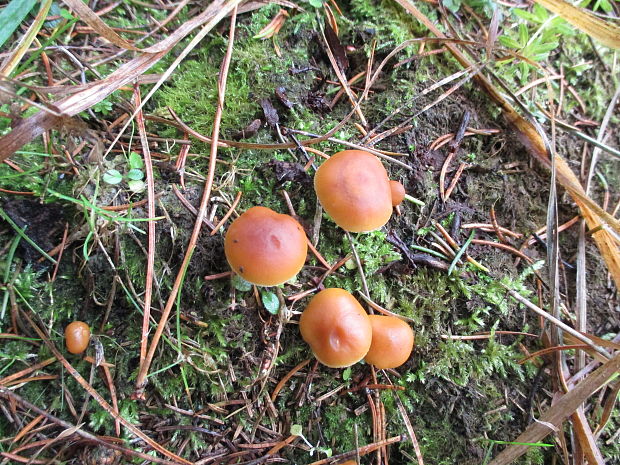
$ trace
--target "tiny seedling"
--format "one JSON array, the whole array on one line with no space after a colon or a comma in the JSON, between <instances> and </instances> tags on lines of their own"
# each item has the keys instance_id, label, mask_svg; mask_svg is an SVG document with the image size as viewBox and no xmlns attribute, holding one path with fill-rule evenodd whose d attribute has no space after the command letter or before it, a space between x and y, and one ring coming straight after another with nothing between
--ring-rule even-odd
<instances>
[{"instance_id":1,"label":"tiny seedling","mask_svg":"<svg viewBox=\"0 0 620 465\"><path fill-rule=\"evenodd\" d=\"M118 169L111 169L105 172L103 176L103 181L110 185L115 185L119 184L125 179L131 192L138 193L145 191L146 185L143 180L144 176L143 167L144 169L144 163L140 155L135 152L130 152L128 159L128 164L129 170L123 175Z\"/></svg>"}]
</instances>

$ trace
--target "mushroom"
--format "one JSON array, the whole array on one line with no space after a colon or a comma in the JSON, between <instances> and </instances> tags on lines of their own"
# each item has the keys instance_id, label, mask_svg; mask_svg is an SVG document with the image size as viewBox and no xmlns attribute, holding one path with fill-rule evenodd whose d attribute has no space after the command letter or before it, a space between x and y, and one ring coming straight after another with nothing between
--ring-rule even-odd
<instances>
[{"instance_id":1,"label":"mushroom","mask_svg":"<svg viewBox=\"0 0 620 465\"><path fill-rule=\"evenodd\" d=\"M391 198L392 206L396 207L404 200L406 193L404 186L398 181L394 180L390 180L390 184Z\"/></svg>"},{"instance_id":2,"label":"mushroom","mask_svg":"<svg viewBox=\"0 0 620 465\"><path fill-rule=\"evenodd\" d=\"M360 150L345 150L332 156L320 166L315 175L314 182L315 190L320 203L337 225L348 231L355 232L368 232L378 229L388 221L392 213L392 197L387 172L378 158L368 152Z\"/></svg>"},{"instance_id":3,"label":"mushroom","mask_svg":"<svg viewBox=\"0 0 620 465\"><path fill-rule=\"evenodd\" d=\"M305 262L307 254L307 245L305 232L300 224L291 216L284 214L280 214L266 207L258 206L251 208L234 220L227 231L224 245L226 258L234 271L244 279L254 284L265 286L272 286L282 284L295 276L301 269Z\"/></svg>"},{"instance_id":4,"label":"mushroom","mask_svg":"<svg viewBox=\"0 0 620 465\"><path fill-rule=\"evenodd\" d=\"M65 342L68 351L73 354L79 354L85 351L89 345L90 337L90 329L88 325L81 321L74 321L65 327Z\"/></svg>"},{"instance_id":5,"label":"mushroom","mask_svg":"<svg viewBox=\"0 0 620 465\"><path fill-rule=\"evenodd\" d=\"M327 367L340 368L349 366L361 360L366 354L371 346L372 328L367 314L355 298L347 291L337 288L329 288L320 292L313 297L302 314L299 324L302 337L310 346L316 358Z\"/></svg>"},{"instance_id":6,"label":"mushroom","mask_svg":"<svg viewBox=\"0 0 620 465\"><path fill-rule=\"evenodd\" d=\"M408 359L412 351L414 344L414 335L413 331L407 323L397 317L381 315L370 315L369 317L372 328L372 343L368 352L365 357L365 361L380 369L391 368L395 368L405 363Z\"/></svg>"}]
</instances>

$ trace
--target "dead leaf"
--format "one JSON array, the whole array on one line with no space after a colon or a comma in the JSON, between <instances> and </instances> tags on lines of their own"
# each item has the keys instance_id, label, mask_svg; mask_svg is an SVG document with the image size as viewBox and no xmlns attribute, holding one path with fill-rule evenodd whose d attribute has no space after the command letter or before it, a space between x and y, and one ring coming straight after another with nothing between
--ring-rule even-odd
<instances>
[{"instance_id":1,"label":"dead leaf","mask_svg":"<svg viewBox=\"0 0 620 465\"><path fill-rule=\"evenodd\" d=\"M260 129L262 121L259 119L255 119L243 129L232 135L232 139L237 141L243 139L251 137Z\"/></svg>"},{"instance_id":2,"label":"dead leaf","mask_svg":"<svg viewBox=\"0 0 620 465\"><path fill-rule=\"evenodd\" d=\"M277 110L273 106L272 102L268 98L260 99L260 104L263 110L264 115L268 124L272 127L274 127L279 124L279 116Z\"/></svg>"},{"instance_id":3,"label":"dead leaf","mask_svg":"<svg viewBox=\"0 0 620 465\"><path fill-rule=\"evenodd\" d=\"M329 24L325 23L325 37L327 41L328 45L332 52L340 69L343 73L349 68L349 64L345 49L342 45L336 33Z\"/></svg>"},{"instance_id":4,"label":"dead leaf","mask_svg":"<svg viewBox=\"0 0 620 465\"><path fill-rule=\"evenodd\" d=\"M283 87L279 87L275 89L275 94L278 99L286 108L291 109L294 105L294 103L288 99L288 97L286 93L286 89Z\"/></svg>"},{"instance_id":5,"label":"dead leaf","mask_svg":"<svg viewBox=\"0 0 620 465\"><path fill-rule=\"evenodd\" d=\"M583 32L589 35L603 44L611 48L620 49L620 28L612 23L599 18L587 10L577 7L563 0L534 0L549 10L557 14L571 24Z\"/></svg>"},{"instance_id":6,"label":"dead leaf","mask_svg":"<svg viewBox=\"0 0 620 465\"><path fill-rule=\"evenodd\" d=\"M281 8L274 18L260 31L252 38L259 39L267 39L273 37L277 34L284 24L289 15L287 11Z\"/></svg>"},{"instance_id":7,"label":"dead leaf","mask_svg":"<svg viewBox=\"0 0 620 465\"><path fill-rule=\"evenodd\" d=\"M311 185L311 178L304 169L303 165L297 163L287 162L276 160L272 160L263 166L272 170L277 180L277 186L282 186L285 182L290 181L295 183L299 183L307 185Z\"/></svg>"}]
</instances>

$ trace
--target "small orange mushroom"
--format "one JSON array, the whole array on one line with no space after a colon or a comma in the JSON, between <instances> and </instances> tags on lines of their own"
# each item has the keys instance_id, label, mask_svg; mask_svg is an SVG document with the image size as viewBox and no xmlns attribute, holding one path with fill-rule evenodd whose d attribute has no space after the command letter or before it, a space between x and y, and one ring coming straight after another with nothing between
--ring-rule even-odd
<instances>
[{"instance_id":1,"label":"small orange mushroom","mask_svg":"<svg viewBox=\"0 0 620 465\"><path fill-rule=\"evenodd\" d=\"M392 206L396 207L404 200L406 193L404 186L398 181L394 180L390 180L390 184L391 196Z\"/></svg>"},{"instance_id":2,"label":"small orange mushroom","mask_svg":"<svg viewBox=\"0 0 620 465\"><path fill-rule=\"evenodd\" d=\"M314 182L315 190L320 203L337 225L348 231L355 232L366 232L375 230L383 226L389 219L392 213L392 198L388 174L379 159L370 153L360 150L345 150L332 156L320 166L315 175Z\"/></svg>"},{"instance_id":3,"label":"small orange mushroom","mask_svg":"<svg viewBox=\"0 0 620 465\"><path fill-rule=\"evenodd\" d=\"M90 329L88 325L81 321L72 321L65 329L65 342L68 351L73 354L79 354L85 351L89 345L90 337Z\"/></svg>"},{"instance_id":4,"label":"small orange mushroom","mask_svg":"<svg viewBox=\"0 0 620 465\"><path fill-rule=\"evenodd\" d=\"M368 352L365 357L365 361L380 369L391 368L395 368L405 363L408 359L412 351L414 344L414 334L412 329L407 323L400 319L392 316L378 315L370 315L369 317L372 328L372 343Z\"/></svg>"},{"instance_id":5,"label":"small orange mushroom","mask_svg":"<svg viewBox=\"0 0 620 465\"><path fill-rule=\"evenodd\" d=\"M310 346L316 358L327 367L340 368L349 366L361 360L367 353L371 345L372 329L368 316L356 299L347 291L337 288L329 288L320 292L313 297L301 316L299 326L303 338Z\"/></svg>"},{"instance_id":6,"label":"small orange mushroom","mask_svg":"<svg viewBox=\"0 0 620 465\"><path fill-rule=\"evenodd\" d=\"M272 286L281 284L292 278L300 271L304 264L307 256L307 245L305 233L301 225L291 216L277 213L269 208L259 206L251 208L237 218L230 226L226 234L224 246L226 257L232 269L240 276L251 283L263 286Z\"/></svg>"}]
</instances>

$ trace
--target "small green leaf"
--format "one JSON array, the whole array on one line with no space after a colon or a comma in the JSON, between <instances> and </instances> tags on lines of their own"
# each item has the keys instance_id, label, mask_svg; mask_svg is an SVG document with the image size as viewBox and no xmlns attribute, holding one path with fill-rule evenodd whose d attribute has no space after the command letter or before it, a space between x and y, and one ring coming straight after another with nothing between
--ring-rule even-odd
<instances>
[{"instance_id":1,"label":"small green leaf","mask_svg":"<svg viewBox=\"0 0 620 465\"><path fill-rule=\"evenodd\" d=\"M136 193L140 193L144 191L146 189L146 185L143 181L139 180L129 180L128 183L129 188L132 192Z\"/></svg>"},{"instance_id":2,"label":"small green leaf","mask_svg":"<svg viewBox=\"0 0 620 465\"><path fill-rule=\"evenodd\" d=\"M140 170L144 168L144 163L142 157L137 153L132 151L129 155L129 166L131 170Z\"/></svg>"},{"instance_id":3,"label":"small green leaf","mask_svg":"<svg viewBox=\"0 0 620 465\"><path fill-rule=\"evenodd\" d=\"M74 16L67 10L63 8L60 12L60 16L68 20L73 20L74 18Z\"/></svg>"},{"instance_id":4,"label":"small green leaf","mask_svg":"<svg viewBox=\"0 0 620 465\"><path fill-rule=\"evenodd\" d=\"M462 3L462 0L442 0L442 3L444 7L448 9L454 13L457 13Z\"/></svg>"},{"instance_id":5,"label":"small green leaf","mask_svg":"<svg viewBox=\"0 0 620 465\"><path fill-rule=\"evenodd\" d=\"M524 46L526 45L529 39L529 33L525 24L521 23L518 28L519 32L519 40L523 47Z\"/></svg>"},{"instance_id":6,"label":"small green leaf","mask_svg":"<svg viewBox=\"0 0 620 465\"><path fill-rule=\"evenodd\" d=\"M278 312L280 305L279 299L275 293L268 291L262 291L261 294L261 299L264 306L267 311L275 316Z\"/></svg>"},{"instance_id":7,"label":"small green leaf","mask_svg":"<svg viewBox=\"0 0 620 465\"><path fill-rule=\"evenodd\" d=\"M232 279L232 283L234 288L239 291L242 292L247 292L251 290L252 288L252 284L241 277L239 275L235 274Z\"/></svg>"},{"instance_id":8,"label":"small green leaf","mask_svg":"<svg viewBox=\"0 0 620 465\"><path fill-rule=\"evenodd\" d=\"M323 4L322 0L309 0L310 5L314 7L315 8L322 8L322 4Z\"/></svg>"},{"instance_id":9,"label":"small green leaf","mask_svg":"<svg viewBox=\"0 0 620 465\"><path fill-rule=\"evenodd\" d=\"M529 21L533 22L537 22L537 20L536 16L528 11L516 8L512 10L515 15L523 19L529 20Z\"/></svg>"},{"instance_id":10,"label":"small green leaf","mask_svg":"<svg viewBox=\"0 0 620 465\"><path fill-rule=\"evenodd\" d=\"M292 424L290 430L290 434L294 436L302 436L302 432L303 430L301 425L297 424Z\"/></svg>"},{"instance_id":11,"label":"small green leaf","mask_svg":"<svg viewBox=\"0 0 620 465\"><path fill-rule=\"evenodd\" d=\"M109 169L103 176L103 181L108 184L114 185L118 184L122 181L123 177L121 173L118 170L114 169Z\"/></svg>"},{"instance_id":12,"label":"small green leaf","mask_svg":"<svg viewBox=\"0 0 620 465\"><path fill-rule=\"evenodd\" d=\"M131 180L142 180L144 177L144 173L139 169L131 169L127 174L127 178Z\"/></svg>"},{"instance_id":13,"label":"small green leaf","mask_svg":"<svg viewBox=\"0 0 620 465\"><path fill-rule=\"evenodd\" d=\"M512 48L517 49L521 48L521 45L517 41L510 37L506 36L501 36L497 39L502 45L508 48Z\"/></svg>"},{"instance_id":14,"label":"small green leaf","mask_svg":"<svg viewBox=\"0 0 620 465\"><path fill-rule=\"evenodd\" d=\"M346 381L350 380L352 371L352 367L348 367L343 371L342 376L343 380Z\"/></svg>"}]
</instances>

